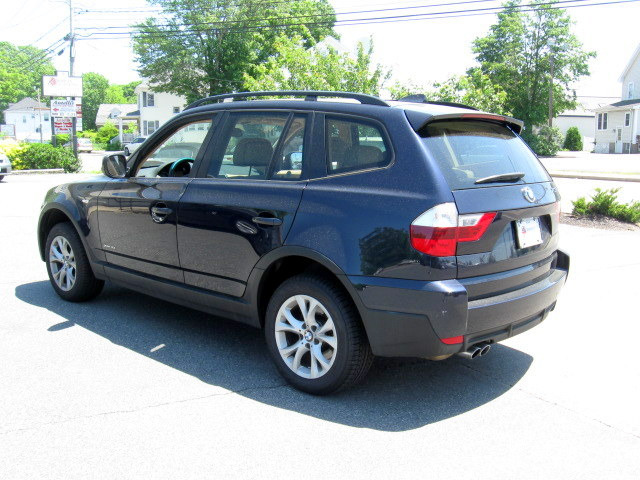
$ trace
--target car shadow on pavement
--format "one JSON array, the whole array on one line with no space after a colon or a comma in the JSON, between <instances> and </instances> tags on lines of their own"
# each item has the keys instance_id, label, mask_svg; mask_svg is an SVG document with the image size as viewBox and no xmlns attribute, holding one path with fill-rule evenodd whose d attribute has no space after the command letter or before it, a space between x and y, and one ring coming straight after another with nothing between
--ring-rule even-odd
<instances>
[{"instance_id":1,"label":"car shadow on pavement","mask_svg":"<svg viewBox=\"0 0 640 480\"><path fill-rule=\"evenodd\" d=\"M525 353L502 345L495 345L490 354L480 359L471 361L456 357L440 362L412 359L377 359L365 381L360 385L327 397L316 397L302 393L286 385L272 364L260 330L179 306L108 284L101 295L91 302L76 304L63 301L53 291L48 280L18 285L15 291L17 298L32 305L50 310L65 320L47 328L52 333L77 325L101 336L112 342L213 385L221 387L259 402L344 425L387 431L401 431L410 430L467 412L493 400L512 388L527 371L533 359Z\"/></svg>"}]
</instances>

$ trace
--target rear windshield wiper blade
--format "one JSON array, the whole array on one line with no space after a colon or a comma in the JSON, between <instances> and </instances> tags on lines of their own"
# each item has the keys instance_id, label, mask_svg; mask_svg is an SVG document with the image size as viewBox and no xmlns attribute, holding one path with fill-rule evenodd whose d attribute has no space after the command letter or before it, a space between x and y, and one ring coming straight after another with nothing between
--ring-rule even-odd
<instances>
[{"instance_id":1,"label":"rear windshield wiper blade","mask_svg":"<svg viewBox=\"0 0 640 480\"><path fill-rule=\"evenodd\" d=\"M498 182L507 182L516 181L522 179L526 174L522 172L512 172L510 173L506 173L488 176L477 180L473 183L478 184Z\"/></svg>"}]
</instances>

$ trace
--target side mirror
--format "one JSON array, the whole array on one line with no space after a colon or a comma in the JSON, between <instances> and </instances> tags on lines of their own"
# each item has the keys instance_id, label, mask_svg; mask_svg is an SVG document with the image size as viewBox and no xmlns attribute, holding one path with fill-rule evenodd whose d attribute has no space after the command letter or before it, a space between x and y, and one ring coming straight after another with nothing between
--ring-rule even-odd
<instances>
[{"instance_id":1,"label":"side mirror","mask_svg":"<svg viewBox=\"0 0 640 480\"><path fill-rule=\"evenodd\" d=\"M124 178L126 174L127 170L126 161L126 157L120 153L115 154L105 155L102 162L102 172L107 176L111 178Z\"/></svg>"}]
</instances>

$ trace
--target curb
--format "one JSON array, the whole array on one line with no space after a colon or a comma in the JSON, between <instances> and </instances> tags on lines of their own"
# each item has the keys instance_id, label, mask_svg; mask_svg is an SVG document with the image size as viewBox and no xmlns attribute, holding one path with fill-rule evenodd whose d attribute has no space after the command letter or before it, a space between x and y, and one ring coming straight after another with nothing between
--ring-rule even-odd
<instances>
[{"instance_id":1,"label":"curb","mask_svg":"<svg viewBox=\"0 0 640 480\"><path fill-rule=\"evenodd\" d=\"M595 173L592 174L583 172L557 171L551 171L549 172L552 177L561 178L583 179L592 180L617 181L624 182L640 182L640 175L635 177L622 175L611 175Z\"/></svg>"},{"instance_id":2,"label":"curb","mask_svg":"<svg viewBox=\"0 0 640 480\"><path fill-rule=\"evenodd\" d=\"M13 170L10 175L14 175L37 174L52 174L65 173L63 169L61 168L57 168L59 169L43 169L21 170Z\"/></svg>"}]
</instances>

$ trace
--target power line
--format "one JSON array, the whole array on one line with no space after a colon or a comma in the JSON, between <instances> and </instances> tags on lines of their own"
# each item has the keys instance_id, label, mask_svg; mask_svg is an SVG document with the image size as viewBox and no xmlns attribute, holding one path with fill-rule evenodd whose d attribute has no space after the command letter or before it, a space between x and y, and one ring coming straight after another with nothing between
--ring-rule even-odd
<instances>
[{"instance_id":1,"label":"power line","mask_svg":"<svg viewBox=\"0 0 640 480\"><path fill-rule=\"evenodd\" d=\"M389 11L395 11L432 8L443 6L448 6L464 4L484 3L496 1L497 0L465 0L461 1L423 5L384 8L380 9L361 10L345 12L338 12L319 14L309 14L288 16L289 19L294 19L341 16L369 13L373 13ZM240 20L232 20L212 22L205 22L190 24L175 24L153 25L157 27L173 27L184 26L207 25L213 25L234 23L243 23L254 20L264 20L279 19L283 17L250 17ZM128 26L111 26L107 27L103 27L103 29L116 29L131 28ZM77 29L81 30L99 29L102 27L85 27ZM581 2L589 0L566 0L569 1ZM504 8L503 7L491 7L495 9Z\"/></svg>"},{"instance_id":2,"label":"power line","mask_svg":"<svg viewBox=\"0 0 640 480\"><path fill-rule=\"evenodd\" d=\"M440 18L457 18L469 16L492 14L513 10L524 12L536 11L548 9L561 9L629 3L638 2L639 0L615 0L592 3L582 3L578 5L570 5L556 6L560 4L583 2L591 0L562 0L558 2L548 2L537 4L530 4L508 7L495 7L455 10L440 12L426 12L414 14L373 17L339 20L335 22L334 26L345 26L382 23L390 23L407 21L428 20ZM203 32L176 29L174 30L154 31L134 30L123 32L110 32L106 31L94 32L89 32L79 40L93 40L114 38L118 36L130 36L141 33L150 38L185 37L197 35ZM330 22L318 22L285 23L272 25L250 25L226 29L229 32L244 32L285 27L300 26L326 25ZM227 22L207 22L181 25L185 27L220 25L224 26ZM283 17L272 17L264 20L276 20ZM93 37L96 35L104 35L101 37Z\"/></svg>"}]
</instances>

